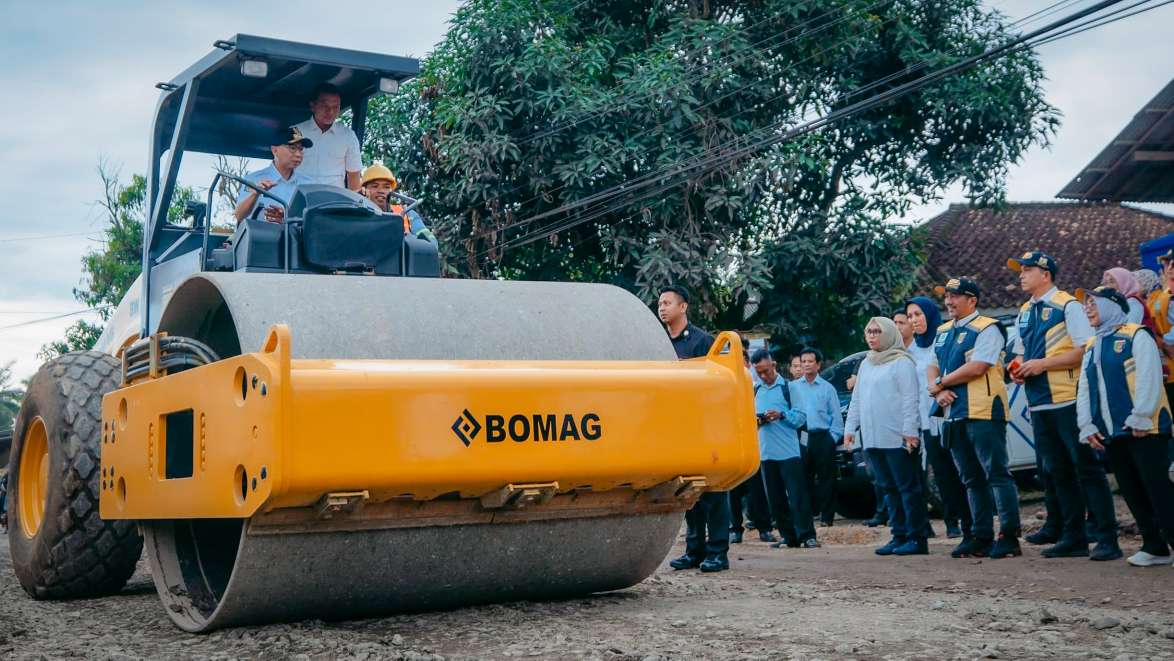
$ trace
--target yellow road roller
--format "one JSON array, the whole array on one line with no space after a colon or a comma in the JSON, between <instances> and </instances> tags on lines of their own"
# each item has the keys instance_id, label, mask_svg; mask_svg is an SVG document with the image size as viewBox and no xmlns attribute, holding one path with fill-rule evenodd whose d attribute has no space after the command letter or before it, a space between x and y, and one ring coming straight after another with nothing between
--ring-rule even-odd
<instances>
[{"instance_id":1,"label":"yellow road roller","mask_svg":"<svg viewBox=\"0 0 1174 661\"><path fill-rule=\"evenodd\" d=\"M370 96L395 89L419 70L411 59L236 34L161 88L152 135L142 275L117 308L94 351L70 353L46 364L33 378L16 422L9 464L10 549L19 583L36 599L115 594L131 575L143 551L168 617L186 631L308 618L335 619L508 600L557 598L625 588L646 578L666 556L686 510L703 491L731 489L756 469L758 460L751 387L737 336L722 333L707 357L678 362L662 327L642 302L622 289L603 285L441 279L435 243L405 232L403 219L340 187L306 183L282 200L284 223L247 216L230 235L210 232L212 196L228 173L215 173L205 204L190 205L188 220L167 214L180 162L185 151L263 158L274 130L305 119L308 96L322 81L335 84L361 138Z\"/></svg>"}]
</instances>

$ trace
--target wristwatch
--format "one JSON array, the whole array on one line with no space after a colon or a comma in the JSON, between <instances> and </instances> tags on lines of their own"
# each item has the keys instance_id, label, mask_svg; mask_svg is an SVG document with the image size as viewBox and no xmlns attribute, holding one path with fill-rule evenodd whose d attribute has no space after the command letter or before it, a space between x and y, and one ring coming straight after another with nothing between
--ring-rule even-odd
<instances>
[{"instance_id":1,"label":"wristwatch","mask_svg":"<svg viewBox=\"0 0 1174 661\"><path fill-rule=\"evenodd\" d=\"M940 388L944 388L943 384L942 383L942 378L940 375L934 379L934 385L939 387Z\"/></svg>"}]
</instances>

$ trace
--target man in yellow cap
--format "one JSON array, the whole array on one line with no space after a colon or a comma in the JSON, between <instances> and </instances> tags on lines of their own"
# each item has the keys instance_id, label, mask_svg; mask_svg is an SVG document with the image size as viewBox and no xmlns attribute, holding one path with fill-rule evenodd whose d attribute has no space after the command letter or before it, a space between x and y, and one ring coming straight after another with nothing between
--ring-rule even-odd
<instances>
[{"instance_id":1,"label":"man in yellow cap","mask_svg":"<svg viewBox=\"0 0 1174 661\"><path fill-rule=\"evenodd\" d=\"M403 217L405 233L430 242L436 245L437 241L435 236L426 226L422 217L414 210L405 210L403 206L396 203L391 193L398 187L398 182L390 170L382 162L377 161L363 171L361 181L360 193L369 199L382 211L396 214Z\"/></svg>"}]
</instances>

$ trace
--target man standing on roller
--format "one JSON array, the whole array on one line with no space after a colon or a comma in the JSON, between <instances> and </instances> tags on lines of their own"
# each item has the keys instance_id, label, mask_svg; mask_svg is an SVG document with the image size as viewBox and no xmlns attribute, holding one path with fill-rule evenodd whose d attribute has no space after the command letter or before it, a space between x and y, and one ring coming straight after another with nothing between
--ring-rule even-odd
<instances>
[{"instance_id":1,"label":"man standing on roller","mask_svg":"<svg viewBox=\"0 0 1174 661\"><path fill-rule=\"evenodd\" d=\"M729 530L731 516L728 492L704 492L693 506L685 514L687 529L685 554L671 561L670 566L674 569L700 568L702 572L716 572L728 569ZM706 356L714 341L712 336L689 322L687 314L690 298L688 290L681 285L669 285L662 289L658 302L658 316L665 326L679 360Z\"/></svg>"}]
</instances>

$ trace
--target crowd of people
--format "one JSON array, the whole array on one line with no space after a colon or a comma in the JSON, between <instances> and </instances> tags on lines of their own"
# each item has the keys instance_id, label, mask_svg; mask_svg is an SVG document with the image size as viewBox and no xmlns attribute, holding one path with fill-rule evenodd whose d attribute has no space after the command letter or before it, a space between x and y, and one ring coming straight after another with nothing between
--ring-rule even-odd
<instances>
[{"instance_id":1,"label":"crowd of people","mask_svg":"<svg viewBox=\"0 0 1174 661\"><path fill-rule=\"evenodd\" d=\"M979 312L983 293L975 279L955 276L933 291L942 301L916 295L889 316L872 317L862 330L867 352L849 383L851 398L845 420L836 389L819 375L823 357L817 348L805 347L789 359L784 376L768 348L747 353L758 429L760 471L729 492L706 492L688 512L685 554L669 562L674 569L727 570L729 544L742 543L747 529L775 548L819 548L816 528L834 525L838 450L861 446L878 494L878 513L869 524L889 524L891 538L874 552L880 556L927 555L934 531L928 517L929 468L938 493L948 538L961 538L949 554L955 558L1010 558L1023 555L1020 539L1040 547L1043 558L1122 559L1116 510L1106 471L1110 468L1142 538L1142 548L1125 559L1131 566L1174 566L1174 451L1170 402L1174 395L1174 249L1161 257L1162 277L1149 270L1108 269L1101 282L1069 294L1054 285L1060 268L1053 257L1036 250L1008 260L1027 299L1009 328ZM1009 470L1006 428L1010 409L1007 383L1020 384L1027 400L1046 512L1042 527L1023 537L1018 486ZM705 356L714 338L688 320L689 291L673 284L662 289L657 308L679 359Z\"/></svg>"}]
</instances>

